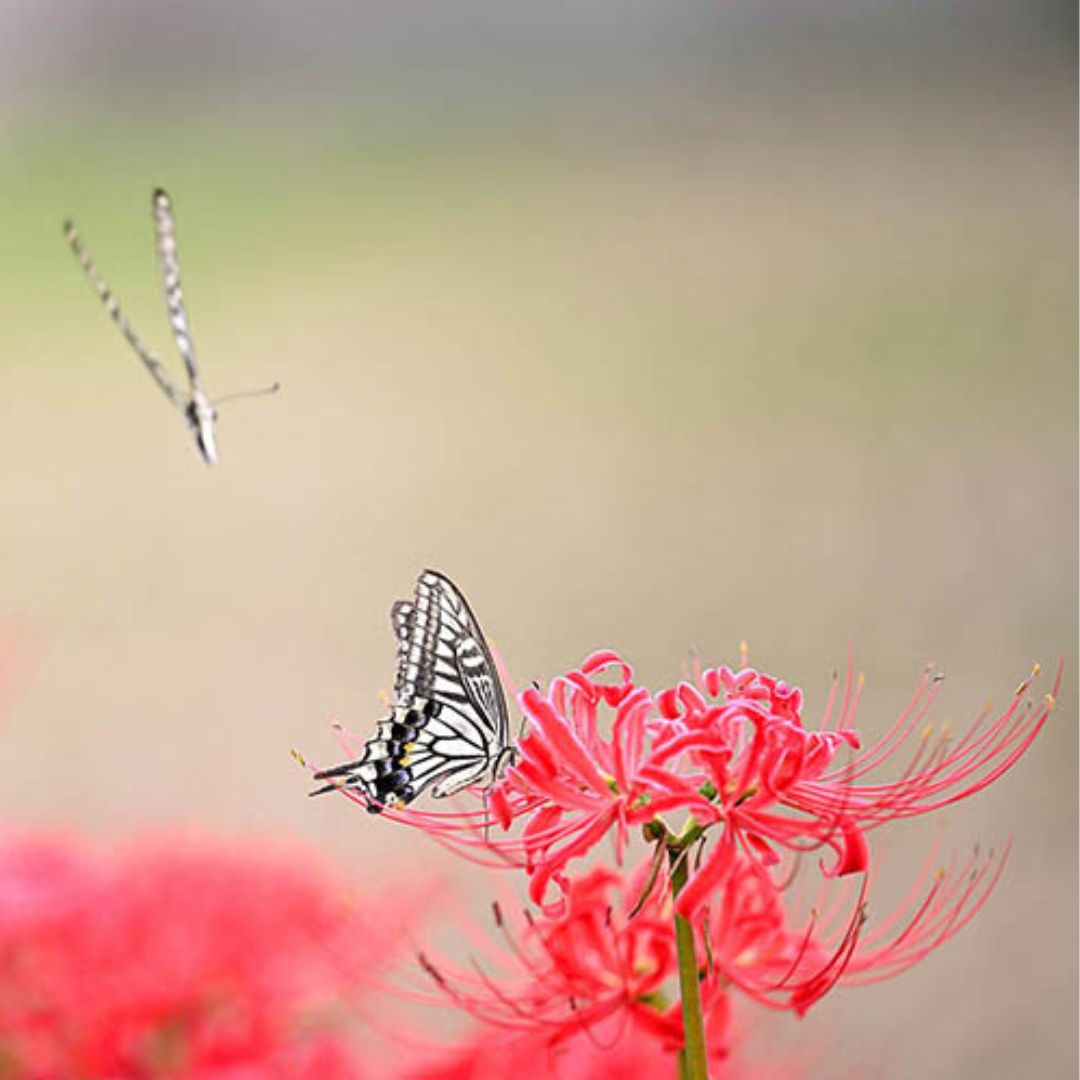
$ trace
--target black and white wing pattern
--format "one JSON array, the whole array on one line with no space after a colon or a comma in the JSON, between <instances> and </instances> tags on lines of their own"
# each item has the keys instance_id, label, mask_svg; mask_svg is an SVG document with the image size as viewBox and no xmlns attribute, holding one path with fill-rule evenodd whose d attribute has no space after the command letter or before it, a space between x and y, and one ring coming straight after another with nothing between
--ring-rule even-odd
<instances>
[{"instance_id":1,"label":"black and white wing pattern","mask_svg":"<svg viewBox=\"0 0 1080 1080\"><path fill-rule=\"evenodd\" d=\"M175 218L170 197L163 189L159 188L153 192L152 205L157 250L162 280L162 287L172 329L180 355L184 363L192 390L201 385L197 368L187 312L185 307L180 277Z\"/></svg>"},{"instance_id":2,"label":"black and white wing pattern","mask_svg":"<svg viewBox=\"0 0 1080 1080\"><path fill-rule=\"evenodd\" d=\"M203 459L209 465L216 464L218 457L215 432L217 413L200 380L181 284L175 218L170 197L162 188L153 191L152 204L157 250L162 279L162 286L172 331L188 377L189 394L184 413Z\"/></svg>"},{"instance_id":3,"label":"black and white wing pattern","mask_svg":"<svg viewBox=\"0 0 1080 1080\"><path fill-rule=\"evenodd\" d=\"M359 787L369 798L369 809L376 813L386 805L406 805L430 787L435 797L447 797L470 785L495 782L512 753L506 700L491 654L478 624L462 594L447 577L429 569L419 576L413 600L395 603L390 616L397 641L396 702L390 717L379 722L360 759L315 774L315 779L331 781L313 795L340 787Z\"/></svg>"}]
</instances>

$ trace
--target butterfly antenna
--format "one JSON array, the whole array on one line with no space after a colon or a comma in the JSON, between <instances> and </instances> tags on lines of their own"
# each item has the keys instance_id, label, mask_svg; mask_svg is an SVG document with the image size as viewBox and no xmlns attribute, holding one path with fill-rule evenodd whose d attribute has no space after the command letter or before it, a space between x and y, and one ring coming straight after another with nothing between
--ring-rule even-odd
<instances>
[{"instance_id":1,"label":"butterfly antenna","mask_svg":"<svg viewBox=\"0 0 1080 1080\"><path fill-rule=\"evenodd\" d=\"M276 382L269 386L253 390L234 392L213 400L211 404L216 407L225 402L245 398L266 396L274 394L279 391L281 386L280 382Z\"/></svg>"}]
</instances>

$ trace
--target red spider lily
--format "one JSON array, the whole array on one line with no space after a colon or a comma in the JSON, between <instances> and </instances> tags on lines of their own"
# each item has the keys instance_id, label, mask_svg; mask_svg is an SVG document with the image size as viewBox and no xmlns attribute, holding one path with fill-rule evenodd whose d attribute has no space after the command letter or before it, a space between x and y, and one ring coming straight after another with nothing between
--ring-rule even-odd
<instances>
[{"instance_id":1,"label":"red spider lily","mask_svg":"<svg viewBox=\"0 0 1080 1080\"><path fill-rule=\"evenodd\" d=\"M650 691L634 684L632 668L611 651L592 654L580 668L553 682L546 696L533 687L521 694L521 703L531 723L530 732L520 741L518 758L505 781L492 795L492 809L503 828L524 814L529 817L516 849L513 840L495 845L505 855L522 859L531 876L530 897L542 904L550 880L564 886L566 864L588 852L605 835L612 831L620 861L632 827L646 824L667 811L694 810L706 821L718 820L714 806L675 770L658 768L649 733L649 721L656 711ZM613 669L618 675L614 684L604 679Z\"/></svg>"},{"instance_id":2,"label":"red spider lily","mask_svg":"<svg viewBox=\"0 0 1080 1080\"><path fill-rule=\"evenodd\" d=\"M986 903L1002 872L1007 851L1000 857L975 852L966 862L943 867L930 862L898 906L883 918L868 920L870 888L865 880L851 903L852 888L836 884L836 894L829 903L824 890L799 926L785 900L785 889L755 860L736 854L724 883L713 897L701 933L710 976L714 973L759 1003L801 1015L836 985L866 985L904 972L959 932Z\"/></svg>"},{"instance_id":3,"label":"red spider lily","mask_svg":"<svg viewBox=\"0 0 1080 1080\"><path fill-rule=\"evenodd\" d=\"M679 898L679 909L688 915L697 911L729 874L736 847L766 868L781 861L777 848L798 852L816 845L829 845L837 856L827 873L838 876L867 869L869 848L863 830L937 809L978 792L1009 769L1029 747L1054 707L1062 676L1060 667L1049 695L1039 705L1026 700L1033 676L1019 685L1008 708L996 719L985 709L959 740L944 728L935 741L924 722L941 680L927 673L901 717L876 744L837 767L833 761L841 748L859 749L859 740L851 728L862 680L853 689L850 673L841 708L834 722L836 681L819 728L807 730L801 719L801 692L750 668L737 673L723 667L703 672L696 687L685 682L657 697L663 721L652 723L658 764L686 754L703 770L696 778L708 784L727 839L717 845ZM916 743L899 780L869 783L868 774L912 743Z\"/></svg>"},{"instance_id":4,"label":"red spider lily","mask_svg":"<svg viewBox=\"0 0 1080 1080\"><path fill-rule=\"evenodd\" d=\"M597 1053L590 1075L618 1075L617 1057L602 1056L624 1040L636 1045L646 1039L654 1044L652 1055L671 1064L684 1036L679 1006L673 1003L677 953L671 892L648 888L649 866L643 865L625 877L604 866L568 878L565 909L526 917L520 933L512 934L499 914L507 951L488 954L503 970L489 973L477 964L467 973L421 961L444 995L490 1027L484 1040L470 1041L448 1060L420 1071L418 1077L498 1076L495 1064L531 1047L532 1063L522 1063L523 1076L560 1077L582 1053ZM700 990L714 1066L727 1059L732 991L738 991L760 1005L801 1015L837 985L863 985L899 974L948 941L978 913L1000 877L1005 857L973 855L965 864L942 868L931 863L893 912L869 922L867 881L856 891L846 882L824 881L836 895L828 902L823 890L804 919L794 918L786 894L791 881L780 883L756 860L735 851L729 871L695 930Z\"/></svg>"},{"instance_id":5,"label":"red spider lily","mask_svg":"<svg viewBox=\"0 0 1080 1080\"><path fill-rule=\"evenodd\" d=\"M341 1013L385 957L391 935L368 933L372 915L333 876L302 858L250 854L231 848L166 839L145 842L124 854L101 854L56 837L26 836L0 840L0 1074L47 1080L74 1076L222 1078L269 1076L352 1079L364 1074Z\"/></svg>"},{"instance_id":6,"label":"red spider lily","mask_svg":"<svg viewBox=\"0 0 1080 1080\"><path fill-rule=\"evenodd\" d=\"M944 729L934 742L924 722L941 680L928 674L895 725L874 745L862 753L852 726L862 684L849 674L838 709L838 681L834 681L822 723L815 729L803 725L801 691L756 670L709 669L696 679L653 696L633 682L632 669L613 652L596 653L577 670L554 682L546 696L531 688L520 697L532 727L520 744L520 758L491 799L493 813L505 828L522 816L528 820L520 836L484 840L489 850L529 870L531 899L543 903L549 883L564 884L566 866L611 833L620 857L630 829L682 810L699 830L722 826L723 836L678 899L679 911L694 915L722 883L737 850L766 867L778 864L785 849L794 853L826 845L835 852L828 874L839 876L865 870L869 857L865 831L890 820L921 814L976 793L1012 766L1030 745L1052 710L1061 682L1060 669L1050 694L1039 705L1025 700L1032 680L1020 684L1009 707L994 720L984 711L959 740ZM907 766L898 780L871 784L867 774L914 742ZM850 752L851 759L837 765L841 750ZM613 669L618 677L613 683L603 679Z\"/></svg>"},{"instance_id":7,"label":"red spider lily","mask_svg":"<svg viewBox=\"0 0 1080 1080\"><path fill-rule=\"evenodd\" d=\"M678 1002L672 1003L671 991L678 965L670 902L655 893L633 910L649 868L645 865L627 878L608 867L597 867L567 882L566 904L558 915L525 916L517 929L512 929L498 910L497 920L504 933L508 952L494 958L505 970L500 974L489 974L478 966L469 972L453 971L422 957L423 965L442 993L475 1017L509 1032L538 1033L552 1049L585 1036L604 1045L603 1033L619 1035L624 1028L647 1034L670 1054L684 1041ZM728 1013L728 996L718 981L712 981L704 1010L717 1060L723 1057L723 1039Z\"/></svg>"}]
</instances>

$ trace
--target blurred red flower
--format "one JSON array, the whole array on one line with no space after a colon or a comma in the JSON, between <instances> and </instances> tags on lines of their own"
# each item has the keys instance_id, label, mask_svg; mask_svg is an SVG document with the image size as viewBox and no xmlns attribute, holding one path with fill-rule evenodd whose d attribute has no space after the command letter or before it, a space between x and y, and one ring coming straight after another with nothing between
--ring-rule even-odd
<instances>
[{"instance_id":1,"label":"blurred red flower","mask_svg":"<svg viewBox=\"0 0 1080 1080\"><path fill-rule=\"evenodd\" d=\"M498 1032L487 1026L478 1026L455 1046L431 1056L430 1060L405 1073L407 1080L544 1080L656 1080L679 1075L676 1051L666 1047L642 1031L612 1019L588 1030L580 1029L554 1046L543 1033ZM713 1065L713 1075L724 1080L749 1077L759 1080L797 1074L742 1068L732 1061Z\"/></svg>"},{"instance_id":2,"label":"blurred red flower","mask_svg":"<svg viewBox=\"0 0 1080 1080\"><path fill-rule=\"evenodd\" d=\"M373 911L322 866L294 852L258 853L247 848L168 837L143 841L129 849L107 854L56 836L18 835L0 838L0 1075L36 1080L84 1077L234 1079L274 1076L344 1080L365 1074L345 1030L356 1021L349 1002L367 986L395 940L394 924L405 912Z\"/></svg>"},{"instance_id":3,"label":"blurred red flower","mask_svg":"<svg viewBox=\"0 0 1080 1080\"><path fill-rule=\"evenodd\" d=\"M590 1032L578 1031L554 1047L542 1033L501 1033L484 1026L474 1030L456 1046L432 1056L430 1061L407 1073L408 1080L504 1080L509 1077L519 1080L653 1080L678 1075L675 1053L665 1049L651 1038L609 1022Z\"/></svg>"},{"instance_id":4,"label":"blurred red flower","mask_svg":"<svg viewBox=\"0 0 1080 1080\"><path fill-rule=\"evenodd\" d=\"M675 1055L683 1042L682 1016L674 985L678 962L669 901L657 889L645 895L650 868L648 862L627 876L600 865L568 881L566 902L559 914L534 917L527 912L507 918L498 906L494 911L503 940L485 952L490 972L479 965L460 971L422 956L421 962L443 995L489 1027L489 1034L512 1055L530 1045L545 1063L526 1075L618 1075L627 1042L638 1047L637 1062L666 1061L674 1069ZM714 1063L725 1058L729 1002L726 989L718 979L705 979L704 1013ZM586 1058L593 1062L594 1072L563 1072L567 1062ZM496 1058L484 1050L480 1058L489 1068ZM517 1033L517 1039L491 1032Z\"/></svg>"}]
</instances>

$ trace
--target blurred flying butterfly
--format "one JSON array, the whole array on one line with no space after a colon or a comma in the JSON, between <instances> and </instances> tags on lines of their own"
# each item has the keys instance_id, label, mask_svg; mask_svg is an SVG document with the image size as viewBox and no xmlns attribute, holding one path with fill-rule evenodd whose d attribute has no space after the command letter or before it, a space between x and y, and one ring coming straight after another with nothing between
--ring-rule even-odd
<instances>
[{"instance_id":1,"label":"blurred flying butterfly","mask_svg":"<svg viewBox=\"0 0 1080 1080\"><path fill-rule=\"evenodd\" d=\"M331 781L311 794L320 794L343 787L358 788L367 798L369 811L378 813L386 806L405 806L430 787L435 797L447 797L469 786L494 784L514 755L505 697L493 658L478 624L462 594L447 577L429 569L418 577L413 601L399 601L391 608L391 620L397 640L396 701L390 716L380 722L359 759L315 773L315 779Z\"/></svg>"},{"instance_id":2,"label":"blurred flying butterfly","mask_svg":"<svg viewBox=\"0 0 1080 1080\"><path fill-rule=\"evenodd\" d=\"M279 384L258 390L232 394L214 401L209 398L199 376L181 287L174 216L170 198L164 190L156 189L151 198L158 256L161 269L164 295L175 340L187 372L188 390L186 396L172 382L163 363L143 344L126 318L107 284L90 257L70 220L64 223L65 237L110 315L169 401L183 413L194 436L200 453L207 465L215 464L218 458L214 430L218 405L226 400L277 392Z\"/></svg>"}]
</instances>

